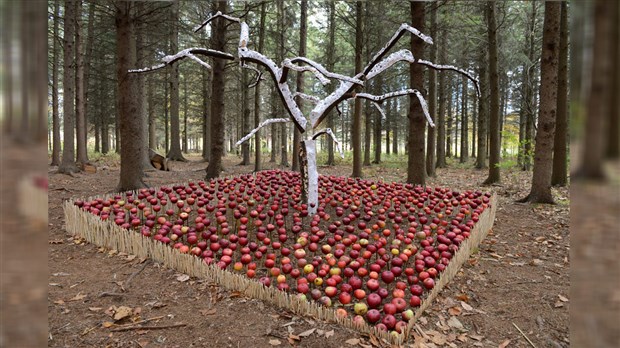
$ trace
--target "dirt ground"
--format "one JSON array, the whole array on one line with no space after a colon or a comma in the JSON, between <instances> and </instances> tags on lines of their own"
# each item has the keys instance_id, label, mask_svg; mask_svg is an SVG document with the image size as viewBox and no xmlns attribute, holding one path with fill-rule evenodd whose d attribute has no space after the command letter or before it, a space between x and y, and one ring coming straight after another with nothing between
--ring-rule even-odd
<instances>
[{"instance_id":1,"label":"dirt ground","mask_svg":"<svg viewBox=\"0 0 620 348\"><path fill-rule=\"evenodd\" d=\"M274 306L221 289L215 284L187 277L150 261L104 249L74 238L63 229L62 202L70 198L85 197L113 191L118 181L119 169L117 163L101 161L96 174L79 173L74 177L52 173L56 169L50 166L48 256L49 272L48 295L48 347L287 347L371 347L373 342L367 337L333 324L298 316ZM572 300L569 294L569 189L553 189L557 204L553 206L514 203L528 193L531 173L511 171L503 174L503 184L487 188L498 193L499 205L493 230L483 243L417 324L407 347L530 347L529 339L536 347L569 347L569 309ZM191 156L189 163L173 162L171 172L149 171L146 183L152 186L203 179L206 164ZM436 178L429 179L429 185L450 187L458 190L480 187L487 171L456 168L440 169ZM365 177L394 181L404 181L407 172L392 162L364 169ZM250 172L254 166L238 166L239 158L229 155L225 160L225 175ZM149 324L168 327L163 329L119 331L120 325L150 318ZM128 317L113 325L109 310L111 306L131 308ZM350 165L320 168L322 174L350 175Z\"/></svg>"}]
</instances>

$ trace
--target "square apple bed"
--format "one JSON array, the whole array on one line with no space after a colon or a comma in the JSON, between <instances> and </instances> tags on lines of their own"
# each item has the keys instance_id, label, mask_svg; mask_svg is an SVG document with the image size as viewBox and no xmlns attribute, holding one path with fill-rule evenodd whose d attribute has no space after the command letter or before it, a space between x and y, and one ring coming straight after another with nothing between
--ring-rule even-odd
<instances>
[{"instance_id":1,"label":"square apple bed","mask_svg":"<svg viewBox=\"0 0 620 348\"><path fill-rule=\"evenodd\" d=\"M314 216L309 216L307 205L302 201L300 175L296 172L269 170L253 174L166 186L65 202L64 206L67 230L95 244L149 258L189 275L210 279L226 287L289 309L297 313L335 322L376 336L390 343L400 344L407 338L413 325L492 227L496 206L496 196L478 191L455 192L449 189L330 176L319 176L319 206Z\"/></svg>"}]
</instances>

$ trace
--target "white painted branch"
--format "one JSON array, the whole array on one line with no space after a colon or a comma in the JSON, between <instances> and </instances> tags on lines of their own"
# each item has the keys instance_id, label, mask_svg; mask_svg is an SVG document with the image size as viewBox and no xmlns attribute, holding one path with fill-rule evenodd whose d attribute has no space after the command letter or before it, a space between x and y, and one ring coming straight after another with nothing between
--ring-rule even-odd
<instances>
[{"instance_id":1,"label":"white painted branch","mask_svg":"<svg viewBox=\"0 0 620 348\"><path fill-rule=\"evenodd\" d=\"M312 110L310 116L310 121L313 128L316 128L324 118L331 108L332 108L345 99L351 98L353 96L347 97L345 95L353 90L354 86L353 82L341 81L339 87L328 96L320 101ZM358 74L355 78L361 77L361 74Z\"/></svg>"},{"instance_id":2,"label":"white painted branch","mask_svg":"<svg viewBox=\"0 0 620 348\"><path fill-rule=\"evenodd\" d=\"M464 70L451 65L441 65L433 63L432 62L420 59L416 63L427 66L436 70L451 70L459 73L464 75L474 83L478 97L480 97L479 83L478 79L468 72Z\"/></svg>"},{"instance_id":3,"label":"white painted branch","mask_svg":"<svg viewBox=\"0 0 620 348\"><path fill-rule=\"evenodd\" d=\"M332 78L353 83L359 85L364 85L364 82L360 79L356 77L351 77L331 72L330 72L320 64L316 62L305 57L296 57L289 60L293 63L301 62L307 64L315 69L324 76L328 78Z\"/></svg>"},{"instance_id":4,"label":"white painted branch","mask_svg":"<svg viewBox=\"0 0 620 348\"><path fill-rule=\"evenodd\" d=\"M367 74L367 79L371 79L395 64L401 61L406 61L410 63L415 63L416 61L412 53L408 49L404 49L393 53L388 56L375 65Z\"/></svg>"},{"instance_id":5,"label":"white painted branch","mask_svg":"<svg viewBox=\"0 0 620 348\"><path fill-rule=\"evenodd\" d=\"M316 140L320 135L325 134L329 135L334 142L336 146L337 151L338 151L343 159L344 159L344 153L342 148L341 147L339 142L335 136L335 135L331 129L332 128L327 128L321 131L320 131L313 135L312 140Z\"/></svg>"},{"instance_id":6,"label":"white painted branch","mask_svg":"<svg viewBox=\"0 0 620 348\"><path fill-rule=\"evenodd\" d=\"M244 68L255 71L256 73L256 77L253 83L251 83L248 87L248 88L252 88L256 86L262 80L263 80L262 76L262 72L258 69L250 65L243 63L242 62L241 67Z\"/></svg>"},{"instance_id":7,"label":"white painted branch","mask_svg":"<svg viewBox=\"0 0 620 348\"><path fill-rule=\"evenodd\" d=\"M372 104L381 114L383 118L387 119L387 116L384 111L381 107L379 103L373 101Z\"/></svg>"},{"instance_id":8,"label":"white painted branch","mask_svg":"<svg viewBox=\"0 0 620 348\"><path fill-rule=\"evenodd\" d=\"M307 194L308 202L308 213L311 217L316 214L318 207L318 173L316 161L316 141L313 139L303 141L305 145L305 150L307 162L307 168L308 178L307 176L308 190Z\"/></svg>"},{"instance_id":9,"label":"white painted branch","mask_svg":"<svg viewBox=\"0 0 620 348\"><path fill-rule=\"evenodd\" d=\"M428 110L428 106L422 95L418 90L414 89L409 89L401 91L393 92L378 96L366 93L359 93L354 96L356 98L361 98L370 100L379 103L389 98L412 94L416 95L423 109L424 114L430 126L433 127L435 126L431 118Z\"/></svg>"},{"instance_id":10,"label":"white painted branch","mask_svg":"<svg viewBox=\"0 0 620 348\"><path fill-rule=\"evenodd\" d=\"M213 20L219 17L226 19L230 21L239 23L240 22L240 18L234 17L224 14L220 11L219 11L213 15L206 20L200 25L194 28L194 32L197 32L212 21Z\"/></svg>"},{"instance_id":11,"label":"white painted branch","mask_svg":"<svg viewBox=\"0 0 620 348\"><path fill-rule=\"evenodd\" d=\"M392 37L384 47L375 54L363 71L364 75L368 74L374 67L383 57L396 43L407 31L423 40L425 43L433 44L432 38L422 33L415 28L407 24L403 23Z\"/></svg>"},{"instance_id":12,"label":"white painted branch","mask_svg":"<svg viewBox=\"0 0 620 348\"><path fill-rule=\"evenodd\" d=\"M321 100L318 97L314 96L299 92L295 92L293 95L293 97L298 97L305 100L316 103L317 103Z\"/></svg>"},{"instance_id":13,"label":"white painted branch","mask_svg":"<svg viewBox=\"0 0 620 348\"><path fill-rule=\"evenodd\" d=\"M310 72L320 81L322 85L326 85L330 83L329 79L315 68L311 66L300 66L292 63L291 59L286 59L282 62L283 72L282 76L286 76L287 72L284 70L289 69L294 70L300 72L306 72L306 71Z\"/></svg>"},{"instance_id":14,"label":"white painted branch","mask_svg":"<svg viewBox=\"0 0 620 348\"><path fill-rule=\"evenodd\" d=\"M189 48L182 50L177 53L173 55L169 55L165 56L161 59L163 63L158 65L153 66L148 68L136 69L132 69L127 72L133 73L137 73L148 72L160 69L177 61L185 58L189 58L196 61L202 65L209 69L211 68L208 64L197 57L196 54L218 58L230 60L234 60L234 56L220 51L210 49L202 48L193 48Z\"/></svg>"},{"instance_id":15,"label":"white painted branch","mask_svg":"<svg viewBox=\"0 0 620 348\"><path fill-rule=\"evenodd\" d=\"M238 141L234 146L238 146L249 139L259 130L263 127L273 123L282 123L291 122L291 120L287 118L276 118L272 119L268 119L262 122L254 129L249 133Z\"/></svg>"}]
</instances>

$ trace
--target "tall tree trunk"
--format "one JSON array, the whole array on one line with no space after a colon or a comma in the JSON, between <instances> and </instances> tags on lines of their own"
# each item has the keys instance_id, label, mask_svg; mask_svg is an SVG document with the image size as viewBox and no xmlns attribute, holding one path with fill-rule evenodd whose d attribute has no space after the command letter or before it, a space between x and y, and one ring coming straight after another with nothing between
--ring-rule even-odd
<instances>
[{"instance_id":1,"label":"tall tree trunk","mask_svg":"<svg viewBox=\"0 0 620 348\"><path fill-rule=\"evenodd\" d=\"M398 106L396 102L393 102L393 119L392 124L393 132L392 149L392 153L396 155L397 153L398 155L398 147L399 143L398 138L399 128L399 118L400 120Z\"/></svg>"},{"instance_id":2,"label":"tall tree trunk","mask_svg":"<svg viewBox=\"0 0 620 348\"><path fill-rule=\"evenodd\" d=\"M620 21L620 11L618 8L620 5L615 1L610 11L613 16L613 23L617 23L613 28L613 32L611 36L611 45L610 49L611 55L611 61L614 62L610 76L612 76L612 83L610 87L610 95L611 95L608 115L609 122L605 154L606 158L615 160L620 159L620 100L617 95L620 95L620 68L618 63L620 59L620 28L618 24Z\"/></svg>"},{"instance_id":3,"label":"tall tree trunk","mask_svg":"<svg viewBox=\"0 0 620 348\"><path fill-rule=\"evenodd\" d=\"M117 45L117 72L119 107L119 115L121 135L121 149L120 178L117 191L135 190L146 185L142 180L144 175L142 160L144 156L144 126L143 117L136 117L139 113L137 100L137 76L127 71L136 66L136 56L134 31L134 21L132 14L135 4L131 2L119 1L115 4L117 9L115 18Z\"/></svg>"},{"instance_id":4,"label":"tall tree trunk","mask_svg":"<svg viewBox=\"0 0 620 348\"><path fill-rule=\"evenodd\" d=\"M251 131L250 124L250 116L249 85L249 74L248 69L243 69L241 72L242 77L241 82L242 94L241 92L242 100L241 104L242 110L242 127L241 132L243 135L247 134ZM241 147L242 161L240 165L250 165L250 142L246 140Z\"/></svg>"},{"instance_id":5,"label":"tall tree trunk","mask_svg":"<svg viewBox=\"0 0 620 348\"><path fill-rule=\"evenodd\" d=\"M566 186L568 173L567 163L568 155L568 144L567 139L568 133L568 37L567 2L562 0L561 5L560 36L559 46L558 77L557 106L556 123L554 143L553 162L551 184L555 186Z\"/></svg>"},{"instance_id":6,"label":"tall tree trunk","mask_svg":"<svg viewBox=\"0 0 620 348\"><path fill-rule=\"evenodd\" d=\"M612 86L612 63L608 56L611 46L611 38L613 31L613 23L611 23L610 12L613 7L609 1L597 0L594 4L594 36L590 93L587 103L587 115L585 127L585 135L579 170L575 176L582 179L602 180L606 178L603 166L605 153L607 120L610 103L610 90Z\"/></svg>"},{"instance_id":7,"label":"tall tree trunk","mask_svg":"<svg viewBox=\"0 0 620 348\"><path fill-rule=\"evenodd\" d=\"M211 155L210 146L211 142L210 135L209 99L210 99L209 93L209 89L208 85L211 79L211 72L206 69L201 69L202 79L202 111L203 115L202 120L202 157L204 161L210 161L210 153ZM201 31L201 41L204 41L204 45L207 46L207 41L206 43L204 31Z\"/></svg>"},{"instance_id":8,"label":"tall tree trunk","mask_svg":"<svg viewBox=\"0 0 620 348\"><path fill-rule=\"evenodd\" d=\"M206 170L206 179L219 177L222 167L222 158L224 151L224 123L223 117L224 109L225 73L225 62L220 59L214 59L212 71L213 75L212 82L211 115L211 160ZM218 19L213 22L212 27L212 40L211 45L214 50L225 51L226 39L226 27L227 23L222 19ZM227 14L227 1L221 1L216 3L216 10Z\"/></svg>"},{"instance_id":9,"label":"tall tree trunk","mask_svg":"<svg viewBox=\"0 0 620 348\"><path fill-rule=\"evenodd\" d=\"M285 53L285 48L284 46L286 38L284 21L285 17L283 0L276 0L277 8L277 21L278 35L277 52L276 54L278 63L279 62L283 61ZM280 152L281 156L280 165L286 167L290 166L288 159L288 123L279 123L280 133ZM277 108L280 114L284 113L283 106L279 102Z\"/></svg>"},{"instance_id":10,"label":"tall tree trunk","mask_svg":"<svg viewBox=\"0 0 620 348\"><path fill-rule=\"evenodd\" d=\"M409 108L408 119L409 117L408 161L407 182L414 184L425 185L426 174L425 159L425 134L426 120L420 103L415 96L410 96L409 101ZM418 2L411 2L410 6L411 10L412 26L424 33L425 28L425 12L424 3ZM410 73L410 84L412 89L416 89L420 91L424 91L424 71L421 65L417 64L412 64L409 69ZM424 47L424 41L416 37L411 37L411 52L416 59L423 59Z\"/></svg>"},{"instance_id":11,"label":"tall tree trunk","mask_svg":"<svg viewBox=\"0 0 620 348\"><path fill-rule=\"evenodd\" d=\"M435 127L428 127L427 133L426 152L426 171L429 177L435 177L436 159L436 132ZM429 101L428 106L430 115L434 123L436 123L437 117L437 72L433 69L429 69ZM435 38L437 33L437 3L431 3L430 30L430 36ZM437 61L437 46L433 44L430 48L430 61L434 62Z\"/></svg>"},{"instance_id":12,"label":"tall tree trunk","mask_svg":"<svg viewBox=\"0 0 620 348\"><path fill-rule=\"evenodd\" d=\"M52 157L51 166L58 166L60 163L60 150L61 146L60 129L60 123L58 99L58 91L59 87L58 78L58 72L60 68L59 63L59 56L58 41L60 40L58 27L59 27L60 0L55 0L54 3L53 39L53 51L52 56L53 58L52 69L52 126L53 130L52 135ZM9 72L6 76L11 75Z\"/></svg>"},{"instance_id":13,"label":"tall tree trunk","mask_svg":"<svg viewBox=\"0 0 620 348\"><path fill-rule=\"evenodd\" d=\"M524 133L524 140L522 146L523 157L522 159L523 165L522 169L526 171L531 169L533 134L535 119L535 111L536 99L534 91L535 75L535 37L534 33L537 14L537 6L536 2L532 2L532 8L526 33L527 46L526 51L529 63L525 66L523 79L524 83L525 122Z\"/></svg>"},{"instance_id":14,"label":"tall tree trunk","mask_svg":"<svg viewBox=\"0 0 620 348\"><path fill-rule=\"evenodd\" d=\"M467 162L469 149L468 148L468 86L467 79L464 75L462 78L462 89L461 93L462 97L461 118L461 132L460 155L460 163L464 163Z\"/></svg>"},{"instance_id":15,"label":"tall tree trunk","mask_svg":"<svg viewBox=\"0 0 620 348\"><path fill-rule=\"evenodd\" d=\"M452 157L452 144L453 122L454 115L453 110L453 86L452 82L448 82L446 87L447 89L447 111L446 134L446 141L445 145L446 153L446 157L448 158Z\"/></svg>"},{"instance_id":16,"label":"tall tree trunk","mask_svg":"<svg viewBox=\"0 0 620 348\"><path fill-rule=\"evenodd\" d=\"M370 102L366 100L364 104L364 153L363 166L370 166L371 140L372 121L373 115L377 110L372 110L370 107Z\"/></svg>"},{"instance_id":17,"label":"tall tree trunk","mask_svg":"<svg viewBox=\"0 0 620 348\"><path fill-rule=\"evenodd\" d=\"M63 79L63 135L64 141L62 155L62 161L58 170L61 173L71 173L77 171L75 159L75 108L74 104L75 100L75 39L76 2L72 0L66 0L64 14L64 56Z\"/></svg>"},{"instance_id":18,"label":"tall tree trunk","mask_svg":"<svg viewBox=\"0 0 620 348\"><path fill-rule=\"evenodd\" d=\"M446 149L445 145L446 139L446 114L445 116L446 108L446 74L439 74L439 98L438 119L436 123L437 127L436 162L436 168L446 168ZM445 64L446 60L446 45L447 47L446 31L442 29L440 36L441 36L440 53L440 60L441 64Z\"/></svg>"},{"instance_id":19,"label":"tall tree trunk","mask_svg":"<svg viewBox=\"0 0 620 348\"><path fill-rule=\"evenodd\" d=\"M498 58L497 36L496 11L496 3L493 1L487 1L486 14L488 30L489 73L490 87L490 125L489 129L490 137L490 145L489 174L484 184L488 185L500 182L500 142L499 115L500 111L499 100L499 95Z\"/></svg>"},{"instance_id":20,"label":"tall tree trunk","mask_svg":"<svg viewBox=\"0 0 620 348\"><path fill-rule=\"evenodd\" d=\"M553 154L555 124L557 108L558 76L558 61L559 51L561 3L548 1L545 5L541 62L541 79L538 129L536 134L533 173L531 190L529 194L524 200L535 203L554 203L551 191L552 158Z\"/></svg>"},{"instance_id":21,"label":"tall tree trunk","mask_svg":"<svg viewBox=\"0 0 620 348\"><path fill-rule=\"evenodd\" d=\"M180 120L179 113L180 109L179 92L179 70L178 61L169 66L170 74L170 148L166 157L171 160L176 161L186 161L181 150L180 127ZM178 50L179 18L179 1L173 1L171 8L171 17L172 29L170 33L170 51L176 53Z\"/></svg>"},{"instance_id":22,"label":"tall tree trunk","mask_svg":"<svg viewBox=\"0 0 620 348\"><path fill-rule=\"evenodd\" d=\"M166 72L165 77L164 90L164 100L163 104L164 112L164 123L165 143L165 147L163 152L167 154L169 150L170 146L169 127L169 84L168 79L169 81L169 75L167 70Z\"/></svg>"},{"instance_id":23,"label":"tall tree trunk","mask_svg":"<svg viewBox=\"0 0 620 348\"><path fill-rule=\"evenodd\" d=\"M382 114L378 110L374 110L373 131L374 154L374 158L373 163L377 164L381 163L381 158L382 140L381 142L382 126L381 124L382 120ZM376 82L378 87L376 91L380 94L384 94L381 88L383 85L383 75L378 75Z\"/></svg>"},{"instance_id":24,"label":"tall tree trunk","mask_svg":"<svg viewBox=\"0 0 620 348\"><path fill-rule=\"evenodd\" d=\"M336 24L335 15L335 2L333 1L328 2L329 14L329 25L328 45L326 55L327 53L327 67L328 71L334 71L335 61L335 28ZM328 156L327 165L331 166L335 165L334 150L334 145L333 141L328 141L327 144ZM328 127L335 131L334 113L333 112L327 117ZM329 92L333 91L334 86L330 86ZM343 133L347 133L346 132L343 127Z\"/></svg>"},{"instance_id":25,"label":"tall tree trunk","mask_svg":"<svg viewBox=\"0 0 620 348\"><path fill-rule=\"evenodd\" d=\"M101 107L99 109L99 117L101 124L101 154L107 154L110 150L109 118L108 115L107 110L102 110L105 108ZM105 80L101 80L101 86L99 94L99 105L103 107L102 95L103 95L102 91L109 90L107 87L109 82ZM117 88L112 88L115 90Z\"/></svg>"},{"instance_id":26,"label":"tall tree trunk","mask_svg":"<svg viewBox=\"0 0 620 348\"><path fill-rule=\"evenodd\" d=\"M90 96L91 67L93 55L93 51L95 38L94 39L95 19L95 7L93 4L89 4L86 43L84 59L84 77L83 81L84 89L84 108L85 122L84 124L85 128L84 133L86 146L88 146L88 124L89 114L93 114L92 110L89 112L91 104L93 100ZM93 115L93 123L97 123ZM94 128L97 128L96 124ZM88 157L86 157L86 158L88 162Z\"/></svg>"},{"instance_id":27,"label":"tall tree trunk","mask_svg":"<svg viewBox=\"0 0 620 348\"><path fill-rule=\"evenodd\" d=\"M140 143L142 156L141 163L144 170L155 170L150 160L148 144L149 135L148 130L148 106L146 84L147 75L143 74L137 74L135 81L136 91L136 107L138 112L133 116L141 119L140 128L143 132L141 139L145 140ZM145 35L146 33L145 26L145 22L140 19L134 19L134 29L136 57L135 64L141 67L147 65L144 58L146 49ZM139 1L135 3L134 11L136 18L143 12L145 2Z\"/></svg>"},{"instance_id":28,"label":"tall tree trunk","mask_svg":"<svg viewBox=\"0 0 620 348\"><path fill-rule=\"evenodd\" d=\"M487 65L487 57L486 50L481 49L479 59L479 74L480 92L481 94L478 106L477 131L477 146L478 150L476 160L475 169L487 169L487 135L488 113L488 103L489 101Z\"/></svg>"},{"instance_id":29,"label":"tall tree trunk","mask_svg":"<svg viewBox=\"0 0 620 348\"><path fill-rule=\"evenodd\" d=\"M260 20L258 36L259 36L258 49L259 52L262 52L264 48L265 24L266 12L265 8L266 4L263 2L260 9ZM255 133L254 137L255 147L255 161L254 172L262 171L261 154L261 134L260 130ZM260 93L260 83L255 86L254 103L254 125L257 129L260 123L261 102Z\"/></svg>"},{"instance_id":30,"label":"tall tree trunk","mask_svg":"<svg viewBox=\"0 0 620 348\"><path fill-rule=\"evenodd\" d=\"M476 153L476 142L477 130L478 108L478 98L474 97L472 101L472 117L471 121L472 129L471 152L471 157L476 158L477 154Z\"/></svg>"},{"instance_id":31,"label":"tall tree trunk","mask_svg":"<svg viewBox=\"0 0 620 348\"><path fill-rule=\"evenodd\" d=\"M77 162L80 167L88 162L87 148L86 119L85 108L84 61L82 33L81 15L82 7L81 0L77 0L76 6L75 39L76 73L76 90L76 98L75 102L76 106L76 129L77 151Z\"/></svg>"},{"instance_id":32,"label":"tall tree trunk","mask_svg":"<svg viewBox=\"0 0 620 348\"><path fill-rule=\"evenodd\" d=\"M19 22L13 18L16 11L17 6L5 6L1 14L3 22L2 38L3 46L3 56L2 54L3 69L6 69L6 73L3 76L3 95L5 108L2 123L3 132L8 135L12 134L14 128L13 124L15 119L14 85L14 65L11 58L14 51L14 40L13 33L15 33L15 23ZM59 20L56 15L54 21L56 25ZM57 33L54 36L56 40L60 40ZM58 153L58 159L57 164L60 163L60 157ZM58 144L57 150L60 151L60 144Z\"/></svg>"},{"instance_id":33,"label":"tall tree trunk","mask_svg":"<svg viewBox=\"0 0 620 348\"><path fill-rule=\"evenodd\" d=\"M361 141L362 109L362 99L356 98L354 102L354 112L351 133L351 138L353 154L353 168L352 177L362 177L362 145ZM356 26L355 49L355 68L356 74L362 71L362 67L363 34L364 29L363 22L363 5L361 1L356 1Z\"/></svg>"},{"instance_id":34,"label":"tall tree trunk","mask_svg":"<svg viewBox=\"0 0 620 348\"><path fill-rule=\"evenodd\" d=\"M184 102L183 109L183 130L182 135L183 133L182 146L182 152L188 153L188 130L187 126L188 122L188 96L187 83L188 77L184 75L183 82L183 98Z\"/></svg>"},{"instance_id":35,"label":"tall tree trunk","mask_svg":"<svg viewBox=\"0 0 620 348\"><path fill-rule=\"evenodd\" d=\"M385 126L386 134L386 154L390 155L391 150L390 143L391 117L392 119L392 105L393 101L389 100L387 103L386 110L386 122Z\"/></svg>"},{"instance_id":36,"label":"tall tree trunk","mask_svg":"<svg viewBox=\"0 0 620 348\"><path fill-rule=\"evenodd\" d=\"M307 0L301 0L300 17L300 38L299 36L300 43L298 56L302 57L306 57L307 35ZM300 147L302 139L302 135L296 127L294 127L292 170L295 171L300 171ZM296 87L296 91L300 93L304 93L304 79L302 73L298 73L297 76ZM303 102L302 98L298 98L297 100L300 110L303 110Z\"/></svg>"},{"instance_id":37,"label":"tall tree trunk","mask_svg":"<svg viewBox=\"0 0 620 348\"><path fill-rule=\"evenodd\" d=\"M270 128L271 132L271 144L270 163L276 163L277 156L279 147L278 146L278 131L279 127L276 123L272 123ZM271 99L270 97L272 103L279 103L279 97L275 88L272 88L271 91ZM278 106L272 104L271 113L275 115L277 114Z\"/></svg>"},{"instance_id":38,"label":"tall tree trunk","mask_svg":"<svg viewBox=\"0 0 620 348\"><path fill-rule=\"evenodd\" d=\"M148 140L149 148L156 150L158 146L157 145L157 127L155 114L154 88L152 79L149 79L147 85L148 114Z\"/></svg>"}]
</instances>

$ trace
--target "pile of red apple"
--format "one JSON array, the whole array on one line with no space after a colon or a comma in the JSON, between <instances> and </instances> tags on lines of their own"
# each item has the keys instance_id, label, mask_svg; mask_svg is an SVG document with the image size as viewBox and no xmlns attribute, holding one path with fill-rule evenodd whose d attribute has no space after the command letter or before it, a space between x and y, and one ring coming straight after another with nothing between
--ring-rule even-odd
<instances>
[{"instance_id":1,"label":"pile of red apple","mask_svg":"<svg viewBox=\"0 0 620 348\"><path fill-rule=\"evenodd\" d=\"M293 172L271 170L241 176L128 192L106 199L98 198L91 201L75 200L75 205L105 220L110 220L121 227L170 246L182 253L189 253L230 272L241 272L267 286L273 286L282 291L290 291L328 307L335 307L338 316L352 316L354 321L365 321L382 330L400 332L435 283L490 202L490 194L477 191L455 192L449 189L414 186L410 184L381 182L343 177L321 176L319 180L319 205L316 216L308 216L308 205L302 201L300 174Z\"/></svg>"}]
</instances>

